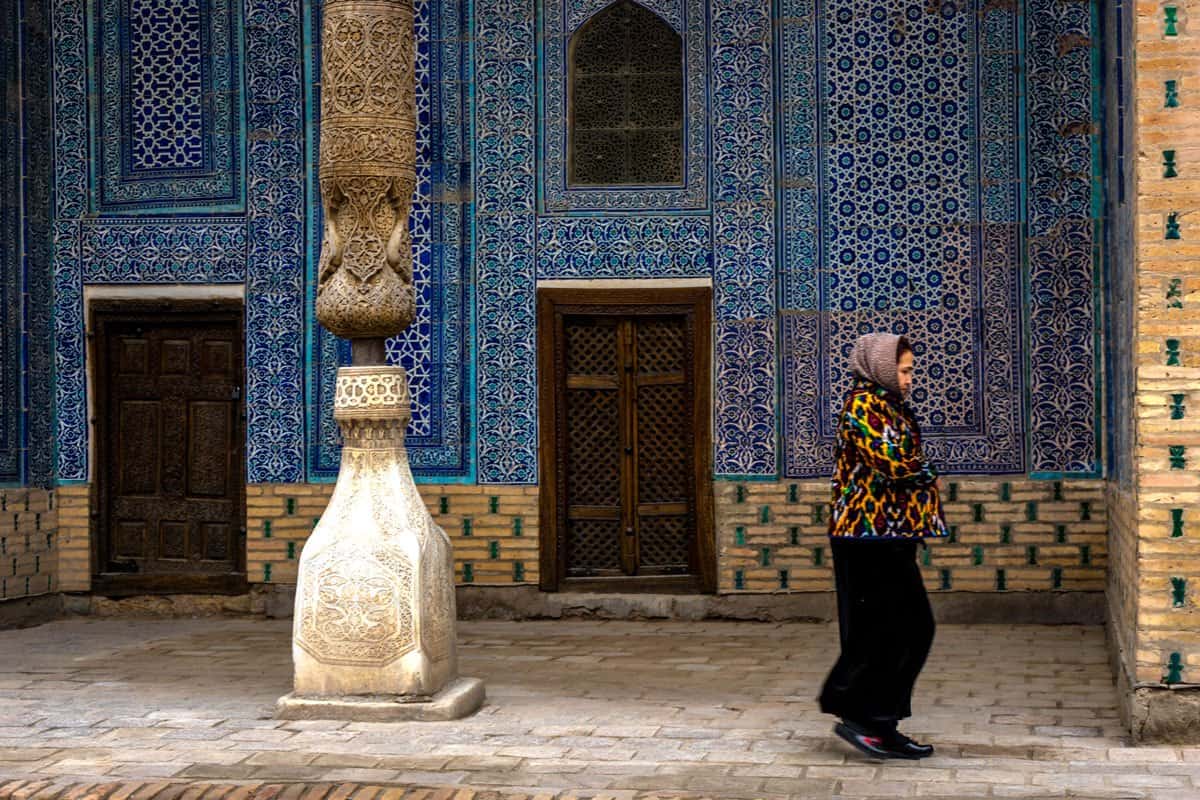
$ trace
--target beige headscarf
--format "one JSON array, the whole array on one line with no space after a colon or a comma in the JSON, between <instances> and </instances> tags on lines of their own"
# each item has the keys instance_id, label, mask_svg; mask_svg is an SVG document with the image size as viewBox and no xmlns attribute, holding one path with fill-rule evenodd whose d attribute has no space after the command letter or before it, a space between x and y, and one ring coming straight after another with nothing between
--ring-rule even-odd
<instances>
[{"instance_id":1,"label":"beige headscarf","mask_svg":"<svg viewBox=\"0 0 1200 800\"><path fill-rule=\"evenodd\" d=\"M850 364L855 375L872 381L897 394L901 393L898 378L897 364L899 347L903 336L887 333L871 333L860 336L857 340L850 355Z\"/></svg>"}]
</instances>

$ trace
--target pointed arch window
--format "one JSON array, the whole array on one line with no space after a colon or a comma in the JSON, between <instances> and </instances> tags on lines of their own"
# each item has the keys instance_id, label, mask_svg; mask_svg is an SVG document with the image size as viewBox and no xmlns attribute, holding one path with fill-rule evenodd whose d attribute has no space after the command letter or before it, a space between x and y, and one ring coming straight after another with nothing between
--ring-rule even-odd
<instances>
[{"instance_id":1,"label":"pointed arch window","mask_svg":"<svg viewBox=\"0 0 1200 800\"><path fill-rule=\"evenodd\" d=\"M575 33L569 44L568 186L655 185L681 185L684 181L684 66L682 37L661 17L631 0L618 0L594 16Z\"/></svg>"}]
</instances>

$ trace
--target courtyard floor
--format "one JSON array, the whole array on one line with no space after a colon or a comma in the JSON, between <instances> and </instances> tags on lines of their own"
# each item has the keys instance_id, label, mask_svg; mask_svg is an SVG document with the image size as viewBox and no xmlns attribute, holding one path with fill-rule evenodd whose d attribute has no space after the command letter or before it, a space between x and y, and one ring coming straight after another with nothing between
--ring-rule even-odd
<instances>
[{"instance_id":1,"label":"courtyard floor","mask_svg":"<svg viewBox=\"0 0 1200 800\"><path fill-rule=\"evenodd\" d=\"M632 798L651 794L718 797L872 798L943 797L1200 798L1200 748L1130 747L1120 725L1100 627L942 626L915 699L908 732L937 746L939 754L923 762L870 762L830 736L831 719L820 714L813 699L836 649L836 627L812 624L573 621L459 623L461 673L485 679L489 700L473 718L447 723L360 723L274 720L274 700L290 690L290 621L241 618L160 620L76 618L0 634L0 795L6 781L44 781L9 785L13 797L68 784L140 785L112 795L144 798L171 781L242 786L283 782L319 786L339 797L361 796L340 785L460 787L455 797L531 794Z\"/></svg>"}]
</instances>

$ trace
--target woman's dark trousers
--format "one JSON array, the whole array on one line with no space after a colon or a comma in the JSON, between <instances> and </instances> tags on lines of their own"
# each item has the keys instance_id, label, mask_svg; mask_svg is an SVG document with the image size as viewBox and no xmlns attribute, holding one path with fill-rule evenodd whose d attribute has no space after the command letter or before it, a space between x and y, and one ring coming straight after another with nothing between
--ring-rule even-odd
<instances>
[{"instance_id":1,"label":"woman's dark trousers","mask_svg":"<svg viewBox=\"0 0 1200 800\"><path fill-rule=\"evenodd\" d=\"M822 711L883 733L894 729L898 720L911 716L911 693L933 642L935 624L916 558L917 542L909 540L857 540L832 538L831 545L837 593L841 654L825 682L819 700Z\"/></svg>"}]
</instances>

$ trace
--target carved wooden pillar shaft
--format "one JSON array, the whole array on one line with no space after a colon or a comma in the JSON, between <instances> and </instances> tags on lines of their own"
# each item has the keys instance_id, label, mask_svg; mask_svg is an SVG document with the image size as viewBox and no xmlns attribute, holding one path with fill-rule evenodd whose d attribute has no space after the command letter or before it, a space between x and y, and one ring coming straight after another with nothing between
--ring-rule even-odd
<instances>
[{"instance_id":1,"label":"carved wooden pillar shaft","mask_svg":"<svg viewBox=\"0 0 1200 800\"><path fill-rule=\"evenodd\" d=\"M411 246L408 223L415 180L415 150L414 37L412 0L329 0L324 4L319 174L325 220L325 237L320 256L316 311L321 324L338 336L353 339L377 339L394 335L411 322L415 314Z\"/></svg>"},{"instance_id":2,"label":"carved wooden pillar shaft","mask_svg":"<svg viewBox=\"0 0 1200 800\"><path fill-rule=\"evenodd\" d=\"M334 413L345 437L338 479L329 504L301 553L293 630L294 692L279 701L276 715L289 718L394 719L449 719L472 713L483 701L483 684L456 676L454 562L449 538L430 515L415 486L403 444L410 417L408 383L403 367L386 365L384 341L412 322L415 310L409 218L415 175L414 37L412 0L327 0L324 7L319 178L325 215L325 235L318 268L317 315L326 329L353 342L354 366L339 368Z\"/></svg>"}]
</instances>

